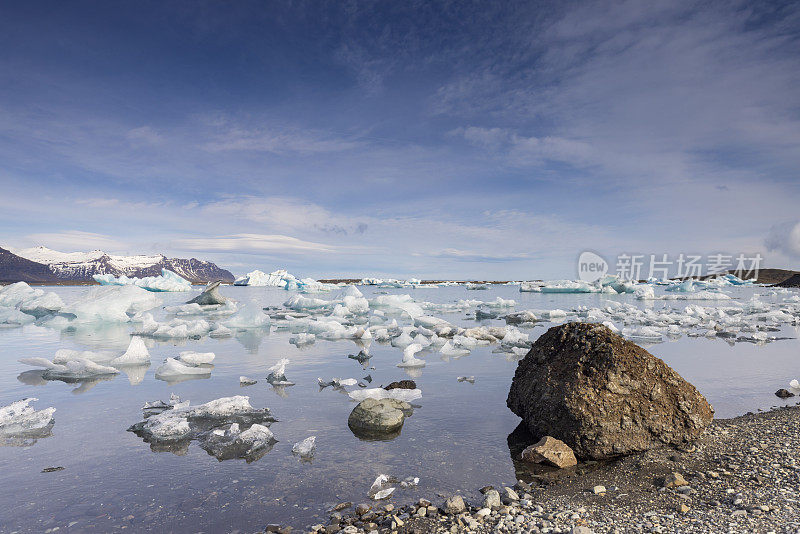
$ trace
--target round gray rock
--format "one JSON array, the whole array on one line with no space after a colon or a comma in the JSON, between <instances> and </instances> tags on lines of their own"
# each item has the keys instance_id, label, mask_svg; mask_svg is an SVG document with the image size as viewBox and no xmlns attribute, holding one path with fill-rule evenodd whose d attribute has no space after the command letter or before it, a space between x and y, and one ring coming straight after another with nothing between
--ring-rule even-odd
<instances>
[{"instance_id":1,"label":"round gray rock","mask_svg":"<svg viewBox=\"0 0 800 534\"><path fill-rule=\"evenodd\" d=\"M392 399L365 399L354 408L349 417L348 424L350 429L378 433L389 433L397 431L402 427L405 417L404 410L410 410L410 404Z\"/></svg>"}]
</instances>

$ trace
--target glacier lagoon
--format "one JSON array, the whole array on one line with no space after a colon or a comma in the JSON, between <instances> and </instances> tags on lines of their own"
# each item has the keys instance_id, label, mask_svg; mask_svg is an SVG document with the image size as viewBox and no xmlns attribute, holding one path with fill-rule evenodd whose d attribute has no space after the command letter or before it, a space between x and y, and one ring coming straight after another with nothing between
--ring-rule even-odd
<instances>
[{"instance_id":1,"label":"glacier lagoon","mask_svg":"<svg viewBox=\"0 0 800 534\"><path fill-rule=\"evenodd\" d=\"M490 484L508 484L517 478L506 440L520 421L504 405L519 354L494 352L498 344L479 345L460 357L428 349L416 355L425 361L425 368L399 368L404 350L389 343L315 338L315 343L289 343L298 333L263 328L232 331L231 337L145 338L152 364L110 375L71 383L42 380L41 372L19 362L19 358L52 358L58 349L123 353L139 325L87 323L67 330L33 324L0 329L0 407L27 397L36 397L35 409L56 408L51 434L26 447L1 446L0 531L42 531L51 528L106 531L124 528L173 532L256 530L271 522L302 527L325 521L327 509L342 501L367 502L370 485L379 474L421 478L417 488L398 488L392 498L396 502ZM719 418L790 403L774 397L774 391L800 376L797 320L778 325L768 335L789 338L761 344L700 335L705 328L688 327L656 344L639 342L698 387L715 407ZM367 299L392 295L409 295L417 302L450 305L425 312L461 327L505 326L503 319L474 319L475 305L455 305L460 300L515 300L514 307L485 308L497 314L533 309L543 319L547 310L563 310L568 319L619 303L654 316L670 310L688 316L687 307L719 308L750 307L753 322L759 314L796 310L798 292L760 287L726 287L722 291L733 300L639 300L633 295L538 293L519 292L517 286L490 286L486 291L470 291L461 286L430 288L400 288L358 287ZM254 409L269 407L277 421L269 427L278 441L259 459L249 463L240 459L220 461L195 443L175 451L152 446L126 428L142 420L142 406L149 401L168 400L173 393L195 405L222 397L247 394ZM370 374L371 388L412 377L424 394L398 437L389 441L362 441L350 432L346 419L356 403L340 389L318 387L318 378L363 378ZM216 354L210 374L181 381L156 380L155 372L166 358L177 358L183 350ZM222 287L221 293L242 303L254 302L275 314L294 293L275 287ZM193 295L186 293L160 293L161 305L151 311L155 321L167 322L176 316L163 307L180 305ZM284 374L294 385L275 388L266 382L268 369L284 358L290 360ZM54 292L67 304L81 300L93 287L55 287L43 289ZM312 435L316 436L316 451L311 462L292 455L292 446ZM533 341L554 322L543 321L518 328ZM351 357L368 344L371 356L366 369ZM240 387L240 375L259 380L254 386ZM648 328L611 320L622 330ZM304 297L330 300L335 292ZM459 376L475 377L475 382L457 381ZM623 318L633 316L630 310L616 313ZM553 321L565 320L560 313L553 313ZM55 472L41 472L49 467L64 467ZM656 285L656 296L668 294Z\"/></svg>"}]
</instances>

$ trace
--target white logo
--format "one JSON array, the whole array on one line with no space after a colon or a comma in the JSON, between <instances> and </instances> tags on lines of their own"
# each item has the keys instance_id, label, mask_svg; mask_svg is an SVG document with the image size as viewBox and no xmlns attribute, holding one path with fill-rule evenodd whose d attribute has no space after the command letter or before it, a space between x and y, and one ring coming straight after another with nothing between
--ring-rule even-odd
<instances>
[{"instance_id":1,"label":"white logo","mask_svg":"<svg viewBox=\"0 0 800 534\"><path fill-rule=\"evenodd\" d=\"M578 275L581 280L590 283L594 282L600 279L608 273L608 263L600 256L593 252L585 251L580 254L578 261Z\"/></svg>"}]
</instances>

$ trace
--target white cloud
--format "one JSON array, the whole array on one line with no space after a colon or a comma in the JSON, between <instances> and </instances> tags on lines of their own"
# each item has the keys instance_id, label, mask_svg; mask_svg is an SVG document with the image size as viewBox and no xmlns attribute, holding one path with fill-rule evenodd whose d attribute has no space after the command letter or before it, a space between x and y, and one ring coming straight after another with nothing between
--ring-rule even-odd
<instances>
[{"instance_id":1,"label":"white cloud","mask_svg":"<svg viewBox=\"0 0 800 534\"><path fill-rule=\"evenodd\" d=\"M303 240L284 235L246 234L233 234L224 236L175 239L175 245L180 248L191 250L221 252L246 252L292 254L325 253L331 253L336 251L337 247Z\"/></svg>"},{"instance_id":2,"label":"white cloud","mask_svg":"<svg viewBox=\"0 0 800 534\"><path fill-rule=\"evenodd\" d=\"M768 250L779 252L793 258L800 258L800 222L791 222L773 226L770 231L765 241Z\"/></svg>"},{"instance_id":3,"label":"white cloud","mask_svg":"<svg viewBox=\"0 0 800 534\"><path fill-rule=\"evenodd\" d=\"M128 245L111 236L95 233L76 230L69 230L69 231L50 233L36 233L25 236L26 242L33 246L45 246L52 249L69 252L76 251L86 251L100 249L108 252L112 252L126 249Z\"/></svg>"}]
</instances>

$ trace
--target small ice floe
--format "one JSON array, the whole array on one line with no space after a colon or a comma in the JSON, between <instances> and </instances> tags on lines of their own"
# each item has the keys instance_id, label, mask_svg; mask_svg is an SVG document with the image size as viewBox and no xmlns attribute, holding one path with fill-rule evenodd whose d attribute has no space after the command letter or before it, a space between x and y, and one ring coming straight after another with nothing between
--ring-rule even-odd
<instances>
[{"instance_id":1,"label":"small ice floe","mask_svg":"<svg viewBox=\"0 0 800 534\"><path fill-rule=\"evenodd\" d=\"M240 376L239 379L240 386L245 387L243 386L248 386L253 385L257 383L257 380L250 378L246 376Z\"/></svg>"},{"instance_id":2,"label":"small ice floe","mask_svg":"<svg viewBox=\"0 0 800 534\"><path fill-rule=\"evenodd\" d=\"M303 460L312 460L316 446L316 436L311 436L293 445L292 452L293 454Z\"/></svg>"},{"instance_id":3,"label":"small ice floe","mask_svg":"<svg viewBox=\"0 0 800 534\"><path fill-rule=\"evenodd\" d=\"M297 347L310 345L315 343L316 338L315 334L309 333L298 333L290 338L289 342L294 345L299 346Z\"/></svg>"},{"instance_id":4,"label":"small ice floe","mask_svg":"<svg viewBox=\"0 0 800 534\"><path fill-rule=\"evenodd\" d=\"M472 384L474 384L475 380L475 376L460 376L456 378L458 382L468 382Z\"/></svg>"},{"instance_id":5,"label":"small ice floe","mask_svg":"<svg viewBox=\"0 0 800 534\"><path fill-rule=\"evenodd\" d=\"M419 477L408 477L399 483L400 487L405 489L406 488L414 487L418 486L420 480Z\"/></svg>"},{"instance_id":6,"label":"small ice floe","mask_svg":"<svg viewBox=\"0 0 800 534\"><path fill-rule=\"evenodd\" d=\"M374 500L383 500L389 498L396 489L395 487L387 487L390 483L390 477L384 474L380 474L375 480L371 486L368 495Z\"/></svg>"},{"instance_id":7,"label":"small ice floe","mask_svg":"<svg viewBox=\"0 0 800 534\"><path fill-rule=\"evenodd\" d=\"M269 327L270 322L268 317L260 306L254 303L248 303L228 319L221 324L227 328L237 330L245 330L250 329L265 328Z\"/></svg>"},{"instance_id":8,"label":"small ice floe","mask_svg":"<svg viewBox=\"0 0 800 534\"><path fill-rule=\"evenodd\" d=\"M401 362L397 364L397 367L406 368L420 368L425 367L426 363L425 360L419 359L414 356L424 348L418 343L413 343L404 348L403 357Z\"/></svg>"},{"instance_id":9,"label":"small ice floe","mask_svg":"<svg viewBox=\"0 0 800 534\"><path fill-rule=\"evenodd\" d=\"M329 381L326 381L321 378L318 378L318 383L321 388L325 388L331 386L336 389L341 389L348 386L354 386L358 384L357 380L353 378L343 379L337 378L333 378Z\"/></svg>"},{"instance_id":10,"label":"small ice floe","mask_svg":"<svg viewBox=\"0 0 800 534\"><path fill-rule=\"evenodd\" d=\"M180 353L178 360L185 364L195 366L211 364L215 358L215 354L213 352L201 353L193 351L184 351Z\"/></svg>"},{"instance_id":11,"label":"small ice floe","mask_svg":"<svg viewBox=\"0 0 800 534\"><path fill-rule=\"evenodd\" d=\"M368 364L372 356L364 349L361 349L358 354L354 355L352 354L348 355L348 358L353 359L357 361L364 366Z\"/></svg>"},{"instance_id":12,"label":"small ice floe","mask_svg":"<svg viewBox=\"0 0 800 534\"><path fill-rule=\"evenodd\" d=\"M0 445L19 446L29 446L34 444L37 439L48 437L55 422L53 416L56 409L51 407L36 411L29 403L39 400L35 398L27 398L12 403L9 405L0 407Z\"/></svg>"},{"instance_id":13,"label":"small ice floe","mask_svg":"<svg viewBox=\"0 0 800 534\"><path fill-rule=\"evenodd\" d=\"M792 379L789 384L790 388L791 388L795 390L800 390L800 381L799 381L796 379Z\"/></svg>"},{"instance_id":14,"label":"small ice floe","mask_svg":"<svg viewBox=\"0 0 800 534\"><path fill-rule=\"evenodd\" d=\"M90 359L74 356L67 358L59 359L58 351L53 361L48 360L40 357L28 358L23 358L19 360L20 363L44 369L42 376L45 380L77 381L83 379L117 374L120 372L117 369L96 363Z\"/></svg>"},{"instance_id":15,"label":"small ice floe","mask_svg":"<svg viewBox=\"0 0 800 534\"><path fill-rule=\"evenodd\" d=\"M487 284L473 283L467 283L465 287L466 287L467 290L488 290L489 286Z\"/></svg>"},{"instance_id":16,"label":"small ice floe","mask_svg":"<svg viewBox=\"0 0 800 534\"><path fill-rule=\"evenodd\" d=\"M135 424L128 429L150 444L154 451L167 451L184 454L190 441L197 440L201 447L219 460L242 458L249 462L257 460L269 451L276 440L268 427L275 419L267 408L254 410L247 396L237 396L221 398L194 407L173 395L169 402L157 401L146 403L143 409L144 421Z\"/></svg>"},{"instance_id":17,"label":"small ice floe","mask_svg":"<svg viewBox=\"0 0 800 534\"><path fill-rule=\"evenodd\" d=\"M208 378L211 374L211 368L191 365L188 365L174 358L167 358L164 363L156 369L155 375L156 379L162 380L173 383L196 378Z\"/></svg>"},{"instance_id":18,"label":"small ice floe","mask_svg":"<svg viewBox=\"0 0 800 534\"><path fill-rule=\"evenodd\" d=\"M221 461L240 458L250 463L259 459L269 452L276 441L272 432L268 427L257 423L252 424L245 430L241 430L239 423L233 423L227 428L216 428L199 437L198 441L201 448Z\"/></svg>"},{"instance_id":19,"label":"small ice floe","mask_svg":"<svg viewBox=\"0 0 800 534\"><path fill-rule=\"evenodd\" d=\"M111 365L118 366L137 366L150 363L150 354L142 338L132 335L130 343L125 353L109 362Z\"/></svg>"},{"instance_id":20,"label":"small ice floe","mask_svg":"<svg viewBox=\"0 0 800 534\"><path fill-rule=\"evenodd\" d=\"M286 365L290 363L290 360L286 359L281 359L274 365L268 369L270 372L266 379L268 383L274 386L291 386L296 385L288 380L285 375L285 371Z\"/></svg>"},{"instance_id":21,"label":"small ice floe","mask_svg":"<svg viewBox=\"0 0 800 534\"><path fill-rule=\"evenodd\" d=\"M354 400L360 402L368 398L379 400L388 398L406 402L410 402L422 397L422 393L420 389L407 389L397 388L389 390L381 388L367 388L369 389L354 390L347 394Z\"/></svg>"}]
</instances>

